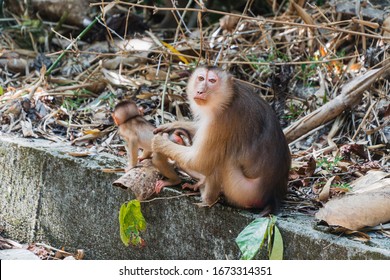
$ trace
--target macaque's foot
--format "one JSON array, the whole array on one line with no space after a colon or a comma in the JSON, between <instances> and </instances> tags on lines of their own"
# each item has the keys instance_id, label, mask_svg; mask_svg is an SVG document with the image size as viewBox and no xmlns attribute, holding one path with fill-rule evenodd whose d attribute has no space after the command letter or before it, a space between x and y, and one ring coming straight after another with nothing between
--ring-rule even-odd
<instances>
[{"instance_id":1,"label":"macaque's foot","mask_svg":"<svg viewBox=\"0 0 390 280\"><path fill-rule=\"evenodd\" d=\"M194 191L198 191L201 185L201 184L198 183L200 182L193 184L188 183L184 183L182 186L182 189L189 189Z\"/></svg>"},{"instance_id":2,"label":"macaque's foot","mask_svg":"<svg viewBox=\"0 0 390 280\"><path fill-rule=\"evenodd\" d=\"M219 200L218 198L217 200L212 203L209 203L211 204L205 202L195 203L194 204L200 208L205 207L210 207L210 208L216 204Z\"/></svg>"},{"instance_id":3,"label":"macaque's foot","mask_svg":"<svg viewBox=\"0 0 390 280\"><path fill-rule=\"evenodd\" d=\"M167 132L171 130L172 130L172 124L170 123L166 124L161 125L153 130L153 133L156 134L163 132Z\"/></svg>"},{"instance_id":4,"label":"macaque's foot","mask_svg":"<svg viewBox=\"0 0 390 280\"><path fill-rule=\"evenodd\" d=\"M164 180L158 180L156 183L155 187L155 191L157 194L160 193L163 188L169 186L173 186L178 184L182 181L180 180L176 181Z\"/></svg>"},{"instance_id":5,"label":"macaque's foot","mask_svg":"<svg viewBox=\"0 0 390 280\"><path fill-rule=\"evenodd\" d=\"M161 192L161 191L165 186L165 182L162 180L158 180L156 183L155 187L155 191L157 194Z\"/></svg>"},{"instance_id":6,"label":"macaque's foot","mask_svg":"<svg viewBox=\"0 0 390 280\"><path fill-rule=\"evenodd\" d=\"M153 157L144 157L140 156L139 158L138 156L138 162L142 162L142 161L147 159L151 159Z\"/></svg>"}]
</instances>

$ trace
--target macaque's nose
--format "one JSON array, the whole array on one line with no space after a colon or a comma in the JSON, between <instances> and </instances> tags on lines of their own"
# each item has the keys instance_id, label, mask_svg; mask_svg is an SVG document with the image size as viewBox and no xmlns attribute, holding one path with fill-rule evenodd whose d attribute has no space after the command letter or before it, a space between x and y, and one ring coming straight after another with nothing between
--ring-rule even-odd
<instances>
[{"instance_id":1,"label":"macaque's nose","mask_svg":"<svg viewBox=\"0 0 390 280\"><path fill-rule=\"evenodd\" d=\"M205 85L203 86L202 86L197 90L197 94L204 94L207 90L207 86Z\"/></svg>"}]
</instances>

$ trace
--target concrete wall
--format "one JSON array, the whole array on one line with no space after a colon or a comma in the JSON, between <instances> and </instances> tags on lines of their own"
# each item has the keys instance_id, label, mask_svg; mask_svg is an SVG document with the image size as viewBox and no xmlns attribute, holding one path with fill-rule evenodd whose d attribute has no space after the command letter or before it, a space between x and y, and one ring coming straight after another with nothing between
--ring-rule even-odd
<instances>
[{"instance_id":1,"label":"concrete wall","mask_svg":"<svg viewBox=\"0 0 390 280\"><path fill-rule=\"evenodd\" d=\"M217 204L211 208L199 208L192 203L200 201L197 197L185 197L166 199L181 193L176 189L165 189L161 196L166 198L142 204L142 211L148 224L146 232L142 235L147 245L143 248L125 247L120 240L119 234L118 213L121 204L133 198L132 195L121 189L112 186L112 182L118 178L120 174L104 173L99 169L106 168L124 167L123 160L107 154L79 158L71 157L66 153L76 149L67 144L55 143L44 140L18 139L2 135L0 139L0 226L4 229L7 236L21 242L45 242L57 248L63 247L67 250L85 249L87 259L239 259L239 251L234 241L239 232L257 216L252 213ZM390 259L390 242L384 239L374 238L369 246L362 243L316 230L312 217L291 215L278 217L278 222L285 244L285 259Z\"/></svg>"}]
</instances>

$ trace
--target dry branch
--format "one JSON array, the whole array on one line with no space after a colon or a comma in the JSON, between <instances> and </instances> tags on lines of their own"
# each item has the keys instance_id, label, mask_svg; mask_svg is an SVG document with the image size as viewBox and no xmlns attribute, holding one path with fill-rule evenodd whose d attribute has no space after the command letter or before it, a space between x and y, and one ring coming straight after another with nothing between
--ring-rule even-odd
<instances>
[{"instance_id":1,"label":"dry branch","mask_svg":"<svg viewBox=\"0 0 390 280\"><path fill-rule=\"evenodd\" d=\"M329 121L334 119L344 111L351 108L361 102L363 96L363 92L367 89L380 77L389 72L390 68L390 63L388 63L381 68L369 71L363 75L351 81L342 88L341 94L321 107L292 124L284 130L288 143L290 143L306 133Z\"/></svg>"}]
</instances>

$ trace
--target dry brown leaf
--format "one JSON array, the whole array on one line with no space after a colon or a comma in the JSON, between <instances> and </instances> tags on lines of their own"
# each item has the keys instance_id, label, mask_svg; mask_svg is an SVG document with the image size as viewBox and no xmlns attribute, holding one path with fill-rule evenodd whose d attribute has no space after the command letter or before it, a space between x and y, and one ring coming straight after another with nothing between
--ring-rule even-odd
<instances>
[{"instance_id":1,"label":"dry brown leaf","mask_svg":"<svg viewBox=\"0 0 390 280\"><path fill-rule=\"evenodd\" d=\"M82 249L77 249L75 257L75 259L80 260L84 259L85 255L85 251Z\"/></svg>"},{"instance_id":2,"label":"dry brown leaf","mask_svg":"<svg viewBox=\"0 0 390 280\"><path fill-rule=\"evenodd\" d=\"M150 38L146 37L143 38L136 38L128 40L124 40L116 41L116 45L122 50L131 51L145 52L146 53L141 53L147 56L148 52L155 44Z\"/></svg>"},{"instance_id":3,"label":"dry brown leaf","mask_svg":"<svg viewBox=\"0 0 390 280\"><path fill-rule=\"evenodd\" d=\"M21 126L22 128L22 132L24 137L31 137L38 138L38 134L37 136L33 131L33 129L32 124L30 119L25 120L27 121L20 121Z\"/></svg>"},{"instance_id":4,"label":"dry brown leaf","mask_svg":"<svg viewBox=\"0 0 390 280\"><path fill-rule=\"evenodd\" d=\"M389 190L390 188L390 178L386 178L378 181L372 184L362 188L354 190L354 193L375 192L380 192L385 190L385 189Z\"/></svg>"},{"instance_id":5,"label":"dry brown leaf","mask_svg":"<svg viewBox=\"0 0 390 280\"><path fill-rule=\"evenodd\" d=\"M373 185L377 182L384 179L385 178L390 176L390 174L386 172L375 170L369 170L366 175L357 179L351 183L351 187L352 187L354 193L360 193L374 189L377 187L376 185L373 189Z\"/></svg>"},{"instance_id":6,"label":"dry brown leaf","mask_svg":"<svg viewBox=\"0 0 390 280\"><path fill-rule=\"evenodd\" d=\"M127 77L127 78L118 73L113 71L109 71L105 69L102 69L102 72L107 80L113 85L118 86L128 86L136 88L140 87L141 85L145 85L150 86L151 82L146 80L142 77L136 78Z\"/></svg>"},{"instance_id":7,"label":"dry brown leaf","mask_svg":"<svg viewBox=\"0 0 390 280\"><path fill-rule=\"evenodd\" d=\"M86 157L90 155L92 153L88 152L70 152L68 153L70 156L77 157Z\"/></svg>"},{"instance_id":8,"label":"dry brown leaf","mask_svg":"<svg viewBox=\"0 0 390 280\"><path fill-rule=\"evenodd\" d=\"M154 68L149 68L145 70L145 79L149 81L164 80L166 79L167 73L166 71L160 70L158 71ZM177 79L181 77L179 75L175 73L171 73L169 77L171 81L172 80Z\"/></svg>"},{"instance_id":9,"label":"dry brown leaf","mask_svg":"<svg viewBox=\"0 0 390 280\"><path fill-rule=\"evenodd\" d=\"M152 93L142 93L144 94L136 95L136 98L146 100L148 100L155 96L158 96L158 94Z\"/></svg>"},{"instance_id":10,"label":"dry brown leaf","mask_svg":"<svg viewBox=\"0 0 390 280\"><path fill-rule=\"evenodd\" d=\"M362 64L360 63L355 63L351 65L349 69L351 71L358 71L362 68Z\"/></svg>"},{"instance_id":11,"label":"dry brown leaf","mask_svg":"<svg viewBox=\"0 0 390 280\"><path fill-rule=\"evenodd\" d=\"M97 138L100 134L102 132L98 129L86 129L83 131L84 135L95 135Z\"/></svg>"},{"instance_id":12,"label":"dry brown leaf","mask_svg":"<svg viewBox=\"0 0 390 280\"><path fill-rule=\"evenodd\" d=\"M294 7L294 8L297 12L299 16L303 19L305 23L312 25L315 25L315 23L312 17L300 6L293 1L291 1L291 3Z\"/></svg>"},{"instance_id":13,"label":"dry brown leaf","mask_svg":"<svg viewBox=\"0 0 390 280\"><path fill-rule=\"evenodd\" d=\"M154 68L150 68L145 70L145 76L146 80L151 81L161 80L165 80L167 75L167 72L162 70L157 72L158 71Z\"/></svg>"},{"instance_id":14,"label":"dry brown leaf","mask_svg":"<svg viewBox=\"0 0 390 280\"><path fill-rule=\"evenodd\" d=\"M319 195L319 200L322 201L327 201L329 199L330 193L330 189L331 185L333 182L335 178L335 176L332 176L326 183L321 192Z\"/></svg>"},{"instance_id":15,"label":"dry brown leaf","mask_svg":"<svg viewBox=\"0 0 390 280\"><path fill-rule=\"evenodd\" d=\"M219 19L219 22L222 29L228 32L232 32L236 28L237 24L238 23L240 18L235 16L227 15L226 15Z\"/></svg>"},{"instance_id":16,"label":"dry brown leaf","mask_svg":"<svg viewBox=\"0 0 390 280\"><path fill-rule=\"evenodd\" d=\"M351 195L347 195L341 198L331 200L325 204L324 208L320 209L316 215L316 218L324 221L331 226L341 226L353 230L358 230L368 226L373 226L390 221L390 187L387 191L377 192L369 192Z\"/></svg>"}]
</instances>

